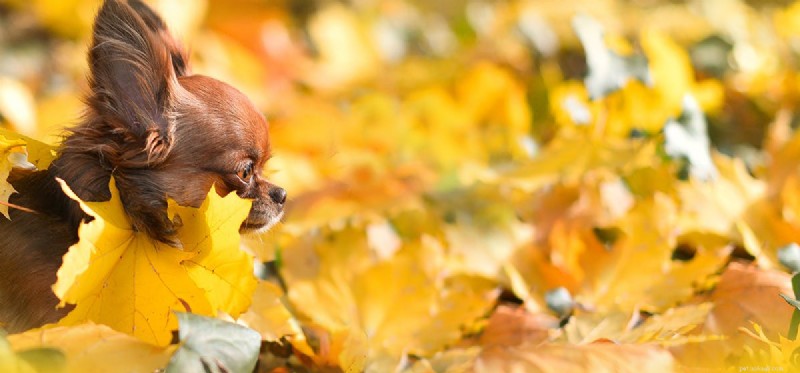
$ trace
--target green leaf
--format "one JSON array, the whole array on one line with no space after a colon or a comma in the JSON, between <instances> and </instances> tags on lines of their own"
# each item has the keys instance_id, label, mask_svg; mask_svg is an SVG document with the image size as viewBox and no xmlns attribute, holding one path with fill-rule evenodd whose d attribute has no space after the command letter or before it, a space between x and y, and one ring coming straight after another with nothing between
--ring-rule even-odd
<instances>
[{"instance_id":1,"label":"green leaf","mask_svg":"<svg viewBox=\"0 0 800 373\"><path fill-rule=\"evenodd\" d=\"M793 306L799 310L800 310L800 301L797 300L792 298L789 296L784 294L780 294L787 302L788 303Z\"/></svg>"},{"instance_id":2,"label":"green leaf","mask_svg":"<svg viewBox=\"0 0 800 373\"><path fill-rule=\"evenodd\" d=\"M800 272L792 277L792 284L794 295L794 299L784 294L780 294L789 304L795 307L795 309L793 312L787 337L792 340L794 340L797 338L798 328L800 325L800 302L796 299L800 298Z\"/></svg>"},{"instance_id":3,"label":"green leaf","mask_svg":"<svg viewBox=\"0 0 800 373\"><path fill-rule=\"evenodd\" d=\"M794 294L795 299L800 299L800 273L796 274L792 277L792 286Z\"/></svg>"},{"instance_id":4,"label":"green leaf","mask_svg":"<svg viewBox=\"0 0 800 373\"><path fill-rule=\"evenodd\" d=\"M254 370L258 357L261 341L260 333L240 325L222 320L201 316L189 313L178 313L180 346L171 359L166 371L168 373L190 372L227 373L249 373Z\"/></svg>"},{"instance_id":5,"label":"green leaf","mask_svg":"<svg viewBox=\"0 0 800 373\"><path fill-rule=\"evenodd\" d=\"M647 60L643 55L621 56L609 49L605 42L605 31L599 23L588 15L580 14L573 18L573 26L584 48L589 72L585 80L586 87L592 100L601 99L609 94L622 89L629 80L635 79L649 86L653 84Z\"/></svg>"},{"instance_id":6,"label":"green leaf","mask_svg":"<svg viewBox=\"0 0 800 373\"><path fill-rule=\"evenodd\" d=\"M798 328L800 325L800 308L796 299L800 299L800 272L792 277L792 285L795 299L791 299L786 296L781 294L787 302L792 305L796 307L796 308L793 312L790 323L790 326L787 337L792 340L794 340L797 338Z\"/></svg>"}]
</instances>

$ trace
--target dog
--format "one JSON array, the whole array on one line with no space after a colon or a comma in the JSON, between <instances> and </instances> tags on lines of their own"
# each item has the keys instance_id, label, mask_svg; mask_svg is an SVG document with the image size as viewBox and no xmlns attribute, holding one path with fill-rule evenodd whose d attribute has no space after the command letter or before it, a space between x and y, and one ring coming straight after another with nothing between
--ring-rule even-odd
<instances>
[{"instance_id":1,"label":"dog","mask_svg":"<svg viewBox=\"0 0 800 373\"><path fill-rule=\"evenodd\" d=\"M187 53L170 34L163 20L140 0L105 0L96 16L88 59L90 70L85 114L79 124L68 130L49 169L36 171L14 169L7 179L17 192L11 196L9 203L35 211L10 210L10 219L0 218L0 321L8 332L14 333L57 321L69 311L69 307L57 309L58 300L51 289L65 253L78 239L78 226L89 218L76 203L65 195L55 179L62 179L83 201L103 201L110 199L109 182L113 175L126 212L135 230L146 233L154 240L178 246L175 223L167 216L167 198L182 205L199 207L213 186L221 196L233 192L254 202L239 232L267 230L281 219L287 194L285 190L269 182L261 172L271 153L267 121L247 97L230 85L206 76L190 74Z\"/></svg>"}]
</instances>

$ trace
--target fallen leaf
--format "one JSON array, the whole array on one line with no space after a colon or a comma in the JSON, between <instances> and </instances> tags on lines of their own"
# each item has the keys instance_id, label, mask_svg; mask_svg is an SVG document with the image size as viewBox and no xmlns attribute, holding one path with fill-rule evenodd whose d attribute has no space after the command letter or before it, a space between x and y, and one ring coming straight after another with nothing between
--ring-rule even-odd
<instances>
[{"instance_id":1,"label":"fallen leaf","mask_svg":"<svg viewBox=\"0 0 800 373\"><path fill-rule=\"evenodd\" d=\"M239 251L239 227L249 211L250 202L240 199L234 193L222 198L212 188L207 199L198 209L171 206L172 215L180 215L183 225L177 236L185 246L181 249L155 242L144 233L134 231L125 213L113 180L109 186L112 196L108 202L83 202L60 180L65 193L80 203L82 209L95 219L80 226L79 233L81 240L70 248L58 273L58 280L52 289L61 300L61 307L68 303L77 305L59 324L74 325L90 320L136 336L148 342L164 345L171 341L171 331L178 326L174 310L212 316L221 311L236 316L249 306L251 294L256 285L250 257Z\"/></svg>"},{"instance_id":2,"label":"fallen leaf","mask_svg":"<svg viewBox=\"0 0 800 373\"><path fill-rule=\"evenodd\" d=\"M34 97L29 88L20 82L4 76L0 76L0 123L6 122L9 125L16 131L26 135L33 135L36 131L36 117Z\"/></svg>"},{"instance_id":3,"label":"fallen leaf","mask_svg":"<svg viewBox=\"0 0 800 373\"><path fill-rule=\"evenodd\" d=\"M252 302L250 309L239 318L239 322L243 323L249 327L261 333L262 339L269 341L277 341L286 336L302 336L302 332L299 325L282 301L284 294L278 286L272 283L264 281L260 281L258 286L254 292Z\"/></svg>"},{"instance_id":4,"label":"fallen leaf","mask_svg":"<svg viewBox=\"0 0 800 373\"><path fill-rule=\"evenodd\" d=\"M166 373L197 372L210 370L212 372L252 372L257 362L261 340L260 335L256 332L243 326L227 321L186 313L178 313L179 325L179 344L166 368Z\"/></svg>"},{"instance_id":5,"label":"fallen leaf","mask_svg":"<svg viewBox=\"0 0 800 373\"><path fill-rule=\"evenodd\" d=\"M9 341L15 352L44 347L59 349L66 357L66 372L101 372L118 371L122 366L129 372L151 373L166 366L175 348L174 346L160 347L149 344L127 334L116 331L105 325L89 323L72 326L60 326L43 329L35 329L19 334L9 336Z\"/></svg>"},{"instance_id":6,"label":"fallen leaf","mask_svg":"<svg viewBox=\"0 0 800 373\"><path fill-rule=\"evenodd\" d=\"M569 372L646 373L650 372L657 373L674 371L676 365L671 355L665 350L653 345L619 345L611 343L597 343L584 345L567 345L555 344L525 345L520 347L490 346L484 349L472 364L470 371L475 373L504 372L533 372L550 373Z\"/></svg>"},{"instance_id":7,"label":"fallen leaf","mask_svg":"<svg viewBox=\"0 0 800 373\"><path fill-rule=\"evenodd\" d=\"M361 234L352 226L338 232L328 232L329 236L307 241L303 246L290 247L286 249L283 274L287 284L289 300L302 315L300 319L306 319L331 331L348 331L364 333L369 347L367 367L387 354L395 360L403 354L410 353L428 356L455 342L461 336L463 328L476 321L491 305L496 295L495 286L491 281L475 276L444 276L441 265L434 261L421 268L417 263L423 256L427 258L424 247L404 246L393 257L377 260L368 250L365 234Z\"/></svg>"},{"instance_id":8,"label":"fallen leaf","mask_svg":"<svg viewBox=\"0 0 800 373\"><path fill-rule=\"evenodd\" d=\"M709 295L700 298L712 304L713 308L700 328L694 332L700 334L726 336L724 340L710 341L676 347L673 351L680 362L686 366L712 368L729 367L732 360L745 357L745 349L758 347L759 343L738 329L751 322L761 325L766 336L773 340L777 340L779 334L787 333L793 308L784 301L778 294L792 294L790 275L782 272L760 269L754 266L733 262L724 271L715 289Z\"/></svg>"},{"instance_id":9,"label":"fallen leaf","mask_svg":"<svg viewBox=\"0 0 800 373\"><path fill-rule=\"evenodd\" d=\"M44 347L40 346L28 348L15 352L5 333L0 333L0 371L11 373L55 373L66 372L65 365L65 356L60 350L50 347Z\"/></svg>"},{"instance_id":10,"label":"fallen leaf","mask_svg":"<svg viewBox=\"0 0 800 373\"><path fill-rule=\"evenodd\" d=\"M551 315L545 314L537 314L531 313L520 307L516 308L504 305L499 305L488 319L488 324L481 334L478 342L483 346L501 345L502 346L517 346L525 344L534 344L547 341L550 337L552 331L558 328L559 320Z\"/></svg>"}]
</instances>

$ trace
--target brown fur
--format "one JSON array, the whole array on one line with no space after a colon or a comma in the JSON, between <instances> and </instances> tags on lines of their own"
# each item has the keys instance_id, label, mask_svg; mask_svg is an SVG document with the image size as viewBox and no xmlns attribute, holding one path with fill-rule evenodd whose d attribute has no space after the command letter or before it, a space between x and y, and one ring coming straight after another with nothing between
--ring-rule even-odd
<instances>
[{"instance_id":1,"label":"brown fur","mask_svg":"<svg viewBox=\"0 0 800 373\"><path fill-rule=\"evenodd\" d=\"M9 202L36 210L36 214L12 209L10 220L0 218L0 320L10 332L16 332L58 320L67 310L56 310L57 300L51 289L58 268L67 249L78 240L77 227L87 216L61 192L54 178L61 178L85 201L100 201L109 199L108 181L114 175L124 207L135 229L149 234L153 239L179 246L174 236L176 228L166 215L167 197L185 205L200 206L213 184L221 195L235 191L240 197L254 199L253 207L241 229L266 229L281 217L286 192L261 177L260 171L271 154L266 120L245 96L231 86L208 77L190 74L185 52L170 35L159 16L138 0L106 0L95 19L92 45L89 54L91 92L86 99L87 111L82 122L70 130L59 150L59 155L48 170L35 172L14 169L9 180L18 192ZM254 164L252 177L240 178L248 163Z\"/></svg>"}]
</instances>

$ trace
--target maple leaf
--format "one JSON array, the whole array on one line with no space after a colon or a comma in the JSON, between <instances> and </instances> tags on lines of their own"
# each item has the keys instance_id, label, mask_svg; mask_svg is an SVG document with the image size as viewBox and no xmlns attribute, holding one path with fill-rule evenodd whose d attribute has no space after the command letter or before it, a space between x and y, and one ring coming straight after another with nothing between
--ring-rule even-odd
<instances>
[{"instance_id":1,"label":"maple leaf","mask_svg":"<svg viewBox=\"0 0 800 373\"><path fill-rule=\"evenodd\" d=\"M493 283L477 276L447 276L440 263L429 263L421 269L418 264L424 257L432 260L433 255L428 255L423 244L406 244L394 255L377 261L367 245L366 238L356 227L348 227L338 232L327 232L322 241L307 238L286 250L283 273L287 283L289 299L303 317L332 332L350 331L338 337L366 334L368 365L372 366L380 361L392 361L396 364L399 357L407 353L430 355L458 339L464 326L475 321L491 304L496 295Z\"/></svg>"},{"instance_id":2,"label":"maple leaf","mask_svg":"<svg viewBox=\"0 0 800 373\"><path fill-rule=\"evenodd\" d=\"M240 241L239 228L249 213L252 202L241 198L232 193L225 197L219 196L212 186L207 198L199 208L180 206L170 200L168 211L170 217L181 216L182 227L178 230L177 237L182 242L183 250L196 254L180 262L194 283L203 290L213 310L223 312L233 317L237 317L249 307L252 295L258 283L253 275L253 257L240 249Z\"/></svg>"},{"instance_id":3,"label":"maple leaf","mask_svg":"<svg viewBox=\"0 0 800 373\"><path fill-rule=\"evenodd\" d=\"M728 259L728 249L715 247L711 247L699 250L693 258L685 262L674 261L670 258L677 243L677 236L674 227L677 222L676 208L670 199L657 194L652 201L645 201L637 206L618 223L625 235L608 251L596 251L588 258L584 268L588 272L587 283L589 288L580 293L577 299L597 305L620 305L626 309L639 308L649 311L662 311L690 297L694 293L697 280L703 280L713 275ZM660 219L652 219L654 210L659 212Z\"/></svg>"},{"instance_id":4,"label":"maple leaf","mask_svg":"<svg viewBox=\"0 0 800 373\"><path fill-rule=\"evenodd\" d=\"M771 338L766 335L765 331L758 323L750 322L750 328L740 327L739 331L756 341L761 342L752 349L746 349L737 362L740 366L766 366L780 368L788 368L795 372L800 366L796 358L797 351L800 349L800 339L790 339L780 335L776 338Z\"/></svg>"},{"instance_id":5,"label":"maple leaf","mask_svg":"<svg viewBox=\"0 0 800 373\"><path fill-rule=\"evenodd\" d=\"M699 334L727 336L721 340L711 340L700 343L677 346L671 350L680 362L689 366L708 368L717 368L724 367L737 359L746 358L746 349L759 348L763 343L738 330L752 322L759 324L767 337L773 340L778 339L779 333L786 333L793 309L778 294L792 294L790 275L782 272L760 269L755 266L735 262L730 264L722 274L718 284L711 293L699 298L713 304L713 308L701 325L694 333Z\"/></svg>"},{"instance_id":6,"label":"maple leaf","mask_svg":"<svg viewBox=\"0 0 800 373\"><path fill-rule=\"evenodd\" d=\"M0 136L12 142L22 142L25 146L25 161L31 164L38 170L42 170L47 169L56 156L56 151L55 147L21 134L2 128L0 128ZM30 165L25 164L25 168L30 168Z\"/></svg>"},{"instance_id":7,"label":"maple leaf","mask_svg":"<svg viewBox=\"0 0 800 373\"><path fill-rule=\"evenodd\" d=\"M236 316L248 307L257 282L252 274L252 258L239 250L239 226L248 214L251 202L240 198L232 193L225 197L218 196L212 187L208 197L198 209L171 204L169 209L172 216L179 215L184 226L176 234L185 247L180 249L155 241L145 234L134 230L124 211L119 194L112 179L109 185L112 197L108 202L86 202L79 200L63 181L59 181L66 194L80 203L82 209L95 219L79 227L80 241L70 248L59 271L53 290L61 300L60 306L75 304L75 308L59 324L72 325L90 320L136 336L146 341L163 345L169 343L172 330L178 326L174 310L213 316L220 311Z\"/></svg>"},{"instance_id":8,"label":"maple leaf","mask_svg":"<svg viewBox=\"0 0 800 373\"><path fill-rule=\"evenodd\" d=\"M6 181L13 167L14 168L35 169L42 169L47 168L54 157L54 151L52 147L27 137L5 129L0 128L0 211L6 218L10 218L8 212L8 198L17 191Z\"/></svg>"},{"instance_id":9,"label":"maple leaf","mask_svg":"<svg viewBox=\"0 0 800 373\"><path fill-rule=\"evenodd\" d=\"M0 180L3 180L0 184L0 212L8 219L10 219L8 201L10 196L16 191L11 184L6 181L15 163L18 163L21 155L24 162L24 154L20 152L25 141L17 140L12 140L0 135Z\"/></svg>"}]
</instances>

